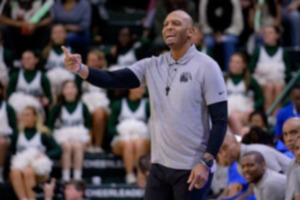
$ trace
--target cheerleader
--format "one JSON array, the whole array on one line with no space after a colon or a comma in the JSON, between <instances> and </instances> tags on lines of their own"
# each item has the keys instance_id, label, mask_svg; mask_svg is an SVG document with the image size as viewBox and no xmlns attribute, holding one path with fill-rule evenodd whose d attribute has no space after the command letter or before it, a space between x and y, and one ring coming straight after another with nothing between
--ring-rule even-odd
<instances>
[{"instance_id":1,"label":"cheerleader","mask_svg":"<svg viewBox=\"0 0 300 200\"><path fill-rule=\"evenodd\" d=\"M13 64L13 56L11 52L6 48L3 45L2 33L0 30L0 83L1 81L4 86L7 86L8 80L8 75L12 73L14 69Z\"/></svg>"},{"instance_id":2,"label":"cheerleader","mask_svg":"<svg viewBox=\"0 0 300 200\"><path fill-rule=\"evenodd\" d=\"M126 182L130 184L136 182L136 177L134 173L134 167L138 162L140 157L145 154L149 152L150 139L149 130L147 129L147 125L148 119L150 115L150 109L149 102L143 98L145 91L145 87L139 87L141 88L131 89L127 98L123 98L122 100L115 101L113 105L111 114L109 118L108 127L109 133L113 135L114 137L111 144L113 153L119 156L122 156L125 167L126 173Z\"/></svg>"},{"instance_id":3,"label":"cheerleader","mask_svg":"<svg viewBox=\"0 0 300 200\"><path fill-rule=\"evenodd\" d=\"M42 55L46 62L45 67L44 65L46 71L56 68L64 68L64 63L65 55L62 50L61 47L62 45L66 46L66 38L67 34L65 29L63 25L59 24L52 26L51 33L51 40L47 47L43 50ZM68 49L71 50L71 48L67 46Z\"/></svg>"},{"instance_id":4,"label":"cheerleader","mask_svg":"<svg viewBox=\"0 0 300 200\"><path fill-rule=\"evenodd\" d=\"M272 26L266 26L263 31L264 46L259 48L255 51L250 64L250 70L253 74L256 79L263 89L265 101L264 108L266 110L271 106L274 100L278 98L283 89L285 85L285 80L289 79L289 68L287 54L283 48L278 45L278 43L280 36L280 32L279 28ZM276 115L276 111L272 114ZM278 110L280 106L276 109Z\"/></svg>"},{"instance_id":5,"label":"cheerleader","mask_svg":"<svg viewBox=\"0 0 300 200\"><path fill-rule=\"evenodd\" d=\"M104 135L106 129L106 125L108 116L109 99L107 98L106 91L98 87L96 87L89 83L84 81L82 85L83 85L83 94L82 99L84 103L86 103L87 107L88 107L92 117L91 143L92 147L88 148L89 152L94 153L102 153L103 151L102 147ZM98 50L91 50L87 56L87 66L102 69L106 69L106 61L104 53Z\"/></svg>"},{"instance_id":6,"label":"cheerleader","mask_svg":"<svg viewBox=\"0 0 300 200\"><path fill-rule=\"evenodd\" d=\"M18 73L13 74L9 82L8 89L8 96L15 92L20 92L31 95L41 100L42 105L46 107L50 105L52 101L52 97L50 84L48 79L43 73L43 72L37 69L38 64L39 60L38 56L34 52L30 50L26 50L22 55L22 60L21 60L23 67Z\"/></svg>"},{"instance_id":7,"label":"cheerleader","mask_svg":"<svg viewBox=\"0 0 300 200\"><path fill-rule=\"evenodd\" d=\"M247 70L247 63L246 59L244 55L239 53L236 53L231 57L229 65L229 72L226 78L226 84L228 96L228 105L229 125L233 133L237 135L241 134L243 126L246 122L248 118L249 113L253 111L253 109L261 109L263 105L263 100L264 102L262 91L260 87L254 78L253 79Z\"/></svg>"},{"instance_id":8,"label":"cheerleader","mask_svg":"<svg viewBox=\"0 0 300 200\"><path fill-rule=\"evenodd\" d=\"M18 199L23 200L36 199L35 193L32 188L36 186L39 183L43 182L48 179L52 166L52 161L49 159L58 158L61 154L61 149L55 141L53 137L45 133L45 128L42 127L42 123L40 118L36 109L32 107L26 107L22 114L22 127L20 133L14 137L13 137L11 145L11 152L13 156L11 166L10 174L10 178L13 188L17 195Z\"/></svg>"},{"instance_id":9,"label":"cheerleader","mask_svg":"<svg viewBox=\"0 0 300 200\"><path fill-rule=\"evenodd\" d=\"M4 99L4 87L0 81L0 183L3 183L3 169L5 162L4 164L7 155L7 151L9 146L9 142L12 136L13 135L17 133L17 122L16 115L14 110Z\"/></svg>"},{"instance_id":10,"label":"cheerleader","mask_svg":"<svg viewBox=\"0 0 300 200\"><path fill-rule=\"evenodd\" d=\"M62 179L66 182L70 180L70 169L72 166L74 170L73 177L76 180L80 180L82 175L82 168L85 146L90 140L89 130L91 126L90 121L91 121L90 116L88 109L85 104L78 100L79 99L78 90L76 85L74 81L70 80L65 82L62 87L62 94L59 103L55 104L50 112L49 123L50 129L54 130L54 136L58 143L61 144L63 152L61 160L62 164Z\"/></svg>"}]
</instances>

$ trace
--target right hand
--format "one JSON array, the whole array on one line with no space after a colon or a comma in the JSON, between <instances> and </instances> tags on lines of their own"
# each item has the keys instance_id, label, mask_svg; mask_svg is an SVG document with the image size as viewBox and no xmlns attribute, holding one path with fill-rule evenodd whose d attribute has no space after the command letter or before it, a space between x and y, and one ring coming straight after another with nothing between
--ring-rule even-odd
<instances>
[{"instance_id":1,"label":"right hand","mask_svg":"<svg viewBox=\"0 0 300 200\"><path fill-rule=\"evenodd\" d=\"M52 200L54 196L54 192L56 183L56 179L52 178L50 182L51 183L45 183L44 186L44 190L45 200Z\"/></svg>"},{"instance_id":2,"label":"right hand","mask_svg":"<svg viewBox=\"0 0 300 200\"><path fill-rule=\"evenodd\" d=\"M75 73L79 70L80 66L81 63L82 65L82 60L81 55L77 54L71 54L69 50L64 46L61 47L66 56L65 61L64 59L64 64L67 70L71 72Z\"/></svg>"}]
</instances>

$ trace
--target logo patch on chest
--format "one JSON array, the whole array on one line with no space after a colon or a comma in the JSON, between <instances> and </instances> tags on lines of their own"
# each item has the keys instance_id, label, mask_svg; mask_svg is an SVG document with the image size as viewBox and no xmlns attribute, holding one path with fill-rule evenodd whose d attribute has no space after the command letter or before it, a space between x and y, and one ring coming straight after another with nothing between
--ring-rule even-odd
<instances>
[{"instance_id":1,"label":"logo patch on chest","mask_svg":"<svg viewBox=\"0 0 300 200\"><path fill-rule=\"evenodd\" d=\"M188 82L190 80L191 81L192 80L192 76L190 72L183 72L180 76L180 82Z\"/></svg>"}]
</instances>

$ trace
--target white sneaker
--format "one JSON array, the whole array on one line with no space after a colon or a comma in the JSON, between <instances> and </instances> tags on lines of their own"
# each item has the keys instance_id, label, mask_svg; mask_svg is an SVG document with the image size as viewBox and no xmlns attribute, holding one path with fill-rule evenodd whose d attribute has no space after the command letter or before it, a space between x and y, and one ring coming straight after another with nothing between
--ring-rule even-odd
<instances>
[{"instance_id":1,"label":"white sneaker","mask_svg":"<svg viewBox=\"0 0 300 200\"><path fill-rule=\"evenodd\" d=\"M128 174L126 176L126 182L127 184L131 184L136 183L136 176L132 173Z\"/></svg>"}]
</instances>

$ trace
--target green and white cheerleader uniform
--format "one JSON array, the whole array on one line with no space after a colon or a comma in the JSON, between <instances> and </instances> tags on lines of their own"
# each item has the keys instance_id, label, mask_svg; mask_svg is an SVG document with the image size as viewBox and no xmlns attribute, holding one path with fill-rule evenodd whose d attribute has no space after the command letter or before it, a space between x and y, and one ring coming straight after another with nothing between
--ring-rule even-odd
<instances>
[{"instance_id":1,"label":"green and white cheerleader uniform","mask_svg":"<svg viewBox=\"0 0 300 200\"><path fill-rule=\"evenodd\" d=\"M228 96L228 114L230 114L234 111L246 112L254 109L258 109L262 108L264 101L262 90L254 78L251 77L250 80L249 85L249 89L246 88L246 84L244 80L243 75L231 75L226 81L227 92Z\"/></svg>"},{"instance_id":2,"label":"green and white cheerleader uniform","mask_svg":"<svg viewBox=\"0 0 300 200\"><path fill-rule=\"evenodd\" d=\"M111 146L115 145L117 141L122 140L131 140L141 138L150 139L150 136L148 128L148 120L150 116L150 108L149 103L147 99L143 99L136 101L131 101L127 98L123 98L122 100L115 101L112 107L112 111L108 123L108 128L109 132L113 137L112 141Z\"/></svg>"},{"instance_id":3,"label":"green and white cheerleader uniform","mask_svg":"<svg viewBox=\"0 0 300 200\"><path fill-rule=\"evenodd\" d=\"M62 143L75 141L79 141L85 144L90 140L89 130L91 127L91 123L90 125L91 120L90 115L88 109L85 104L79 101L75 101L67 103L58 104L53 107L50 113L49 123L49 127L54 131L54 136L58 143Z\"/></svg>"},{"instance_id":4,"label":"green and white cheerleader uniform","mask_svg":"<svg viewBox=\"0 0 300 200\"><path fill-rule=\"evenodd\" d=\"M255 78L259 83L261 85L263 85L268 82L273 82L280 83L284 84L289 75L288 73L289 73L288 59L286 54L282 47L276 46L270 47L272 46L263 46L256 50L256 51L253 56L253 58L251 62L250 69L253 74Z\"/></svg>"},{"instance_id":5,"label":"green and white cheerleader uniform","mask_svg":"<svg viewBox=\"0 0 300 200\"><path fill-rule=\"evenodd\" d=\"M29 167L33 168L37 175L43 176L45 175L49 175L51 171L52 165L52 161L49 159L59 158L61 154L61 149L55 141L52 136L47 134L41 133L35 128L25 128L24 131L15 136L12 140L11 148L11 152L13 156L12 161L11 168L16 169L23 170Z\"/></svg>"}]
</instances>

